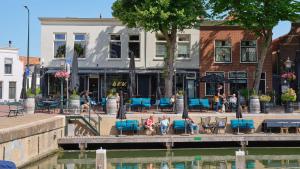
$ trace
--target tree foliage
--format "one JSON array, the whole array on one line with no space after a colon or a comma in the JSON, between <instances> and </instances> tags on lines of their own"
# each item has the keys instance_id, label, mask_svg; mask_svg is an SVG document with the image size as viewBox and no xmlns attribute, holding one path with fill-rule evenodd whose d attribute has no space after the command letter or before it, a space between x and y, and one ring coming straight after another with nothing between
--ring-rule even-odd
<instances>
[{"instance_id":1,"label":"tree foliage","mask_svg":"<svg viewBox=\"0 0 300 169\"><path fill-rule=\"evenodd\" d=\"M141 28L146 31L155 32L161 32L165 38L167 42L167 55L164 60L165 72L165 96L171 96L172 92L174 69L174 62L176 46L176 40L177 30L181 31L185 29L192 28L200 22L200 16L203 16L205 13L203 0L116 0L112 7L113 11L112 15L120 20L126 25L131 28Z\"/></svg>"}]
</instances>

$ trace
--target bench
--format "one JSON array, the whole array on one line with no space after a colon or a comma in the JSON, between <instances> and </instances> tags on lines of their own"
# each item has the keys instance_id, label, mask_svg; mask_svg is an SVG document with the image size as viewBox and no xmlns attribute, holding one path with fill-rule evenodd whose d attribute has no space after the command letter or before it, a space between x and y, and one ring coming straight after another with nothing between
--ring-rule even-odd
<instances>
[{"instance_id":1,"label":"bench","mask_svg":"<svg viewBox=\"0 0 300 169\"><path fill-rule=\"evenodd\" d=\"M189 109L195 109L199 108L200 110L204 108L207 109L211 108L210 107L209 99L205 99L207 98L203 99L193 98L194 99L189 99L189 104L188 102Z\"/></svg>"},{"instance_id":2,"label":"bench","mask_svg":"<svg viewBox=\"0 0 300 169\"><path fill-rule=\"evenodd\" d=\"M135 133L139 131L140 129L138 120L124 120L120 121L116 121L116 125L115 123L117 131L120 132L122 129L122 132L131 132Z\"/></svg>"},{"instance_id":3,"label":"bench","mask_svg":"<svg viewBox=\"0 0 300 169\"><path fill-rule=\"evenodd\" d=\"M9 112L8 117L10 117L11 113L15 115L16 117L19 113L20 114L24 115L24 109L25 111L24 106L21 102L8 102L7 104L9 107Z\"/></svg>"},{"instance_id":4,"label":"bench","mask_svg":"<svg viewBox=\"0 0 300 169\"><path fill-rule=\"evenodd\" d=\"M145 108L150 109L151 105L151 99L149 98L130 98L131 103L130 106L131 110L133 108L139 108L137 109L141 108Z\"/></svg>"},{"instance_id":5,"label":"bench","mask_svg":"<svg viewBox=\"0 0 300 169\"><path fill-rule=\"evenodd\" d=\"M232 119L231 122L231 127L233 130L237 130L238 128L240 129L249 130L251 131L256 128L254 126L254 122L253 120L241 119Z\"/></svg>"},{"instance_id":6,"label":"bench","mask_svg":"<svg viewBox=\"0 0 300 169\"><path fill-rule=\"evenodd\" d=\"M174 133L177 133L179 131L183 131L187 130L188 132L189 128L188 126L185 125L185 120L174 120L173 123L173 127ZM198 127L197 129L197 126L193 126L194 131L197 131ZM184 127L186 126L186 128Z\"/></svg>"},{"instance_id":7,"label":"bench","mask_svg":"<svg viewBox=\"0 0 300 169\"><path fill-rule=\"evenodd\" d=\"M298 130L300 127L300 119L267 119L263 121L262 126L262 130L265 132L267 132L269 129L270 133L272 129L277 129L275 128L282 130L288 130L290 128L296 128L296 132L298 132Z\"/></svg>"},{"instance_id":8,"label":"bench","mask_svg":"<svg viewBox=\"0 0 300 169\"><path fill-rule=\"evenodd\" d=\"M173 104L171 103L170 98L161 98L159 102L159 107L161 110L166 109L171 109L172 112L173 110Z\"/></svg>"}]
</instances>

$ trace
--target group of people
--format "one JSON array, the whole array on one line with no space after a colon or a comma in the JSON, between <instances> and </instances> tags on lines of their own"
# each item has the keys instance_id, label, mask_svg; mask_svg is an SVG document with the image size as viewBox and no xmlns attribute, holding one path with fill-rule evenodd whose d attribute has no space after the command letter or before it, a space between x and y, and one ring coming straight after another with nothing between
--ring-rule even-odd
<instances>
[{"instance_id":1,"label":"group of people","mask_svg":"<svg viewBox=\"0 0 300 169\"><path fill-rule=\"evenodd\" d=\"M155 128L157 125L158 124L159 126L161 136L162 135L166 135L169 129L170 123L169 119L164 115L161 120L157 123L154 122L154 118L153 115L150 115L150 117L146 119L144 126L146 129L150 131L152 135L155 133ZM195 123L194 122L189 116L186 120L186 127L188 131L192 134L194 134L194 129L199 130L199 126Z\"/></svg>"},{"instance_id":2,"label":"group of people","mask_svg":"<svg viewBox=\"0 0 300 169\"><path fill-rule=\"evenodd\" d=\"M237 98L235 93L233 93L231 97L229 99L229 101L228 101L224 92L224 88L222 84L218 84L217 87L215 94L213 98L213 101L215 105L215 112L218 113L220 112L225 113L226 109L227 108L229 107L234 109L237 104Z\"/></svg>"}]
</instances>

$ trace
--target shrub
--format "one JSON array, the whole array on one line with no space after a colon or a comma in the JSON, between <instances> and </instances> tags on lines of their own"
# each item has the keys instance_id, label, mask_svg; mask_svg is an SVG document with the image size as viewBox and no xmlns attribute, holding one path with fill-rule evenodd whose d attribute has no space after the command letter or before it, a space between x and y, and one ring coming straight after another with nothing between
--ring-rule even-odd
<instances>
[{"instance_id":1,"label":"shrub","mask_svg":"<svg viewBox=\"0 0 300 169\"><path fill-rule=\"evenodd\" d=\"M295 90L294 90L291 88L288 89L288 90L284 92L281 96L281 100L284 102L292 102L296 101L297 96L296 95Z\"/></svg>"},{"instance_id":2,"label":"shrub","mask_svg":"<svg viewBox=\"0 0 300 169\"><path fill-rule=\"evenodd\" d=\"M72 100L76 100L80 99L80 97L74 89L71 95L70 96L71 101Z\"/></svg>"}]
</instances>

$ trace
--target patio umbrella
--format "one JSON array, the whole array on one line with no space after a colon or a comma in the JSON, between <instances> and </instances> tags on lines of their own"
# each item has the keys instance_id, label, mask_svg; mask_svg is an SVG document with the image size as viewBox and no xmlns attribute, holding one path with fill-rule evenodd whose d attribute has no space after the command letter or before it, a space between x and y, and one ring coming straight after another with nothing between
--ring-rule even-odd
<instances>
[{"instance_id":1,"label":"patio umbrella","mask_svg":"<svg viewBox=\"0 0 300 169\"><path fill-rule=\"evenodd\" d=\"M190 116L188 115L187 104L188 104L187 101L187 89L186 91L187 88L185 84L184 100L184 107L183 111L182 118L185 119L185 134L187 134L187 125L186 122L187 124L186 119Z\"/></svg>"},{"instance_id":2,"label":"patio umbrella","mask_svg":"<svg viewBox=\"0 0 300 169\"><path fill-rule=\"evenodd\" d=\"M135 93L136 89L135 76L135 61L134 57L135 58L133 53L131 50L129 53L130 55L130 59L129 68L130 74L129 72L130 76L130 84L129 88L130 94L129 92L130 96L130 97L134 97L136 95Z\"/></svg>"},{"instance_id":3,"label":"patio umbrella","mask_svg":"<svg viewBox=\"0 0 300 169\"><path fill-rule=\"evenodd\" d=\"M36 88L36 80L37 76L36 78L37 70L37 65L34 65L34 69L32 74L32 78L31 81L32 79L31 84L31 91L34 95L35 94Z\"/></svg>"},{"instance_id":4,"label":"patio umbrella","mask_svg":"<svg viewBox=\"0 0 300 169\"><path fill-rule=\"evenodd\" d=\"M123 96L123 91L120 91L120 95L119 108L117 114L116 119L120 119L121 120L121 125L122 123L123 119L126 119L125 110L124 111L123 101L124 103L123 99L124 101ZM120 135L121 137L122 135L122 125L121 126Z\"/></svg>"},{"instance_id":5,"label":"patio umbrella","mask_svg":"<svg viewBox=\"0 0 300 169\"><path fill-rule=\"evenodd\" d=\"M238 90L237 95L237 102L236 107L237 105L236 110L236 117L238 120L238 126L237 131L238 129L237 134L239 134L239 119L242 118L242 112L240 106L241 106L240 103L240 93Z\"/></svg>"},{"instance_id":6,"label":"patio umbrella","mask_svg":"<svg viewBox=\"0 0 300 169\"><path fill-rule=\"evenodd\" d=\"M158 72L157 74L157 83L156 96L156 100L159 100L161 98L161 94L160 83L160 77Z\"/></svg>"},{"instance_id":7,"label":"patio umbrella","mask_svg":"<svg viewBox=\"0 0 300 169\"><path fill-rule=\"evenodd\" d=\"M70 90L73 91L73 90L77 91L79 87L79 83L78 70L78 54L76 54L81 52L80 49L81 50L79 46L78 45L74 53L72 64L71 77L71 81ZM79 51L78 53L77 50L79 50Z\"/></svg>"},{"instance_id":8,"label":"patio umbrella","mask_svg":"<svg viewBox=\"0 0 300 169\"><path fill-rule=\"evenodd\" d=\"M23 77L22 86L20 98L22 99L26 99L27 98L26 91L26 73L24 70Z\"/></svg>"}]
</instances>

